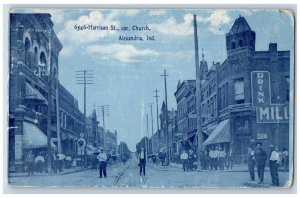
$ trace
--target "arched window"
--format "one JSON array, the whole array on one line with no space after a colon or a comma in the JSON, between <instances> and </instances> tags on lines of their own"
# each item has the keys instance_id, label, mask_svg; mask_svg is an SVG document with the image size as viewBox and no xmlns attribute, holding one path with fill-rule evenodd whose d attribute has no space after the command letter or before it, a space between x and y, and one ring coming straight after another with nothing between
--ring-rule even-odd
<instances>
[{"instance_id":1,"label":"arched window","mask_svg":"<svg viewBox=\"0 0 300 198\"><path fill-rule=\"evenodd\" d=\"M40 61L41 73L42 77L44 75L46 75L46 73L47 61L46 56L44 52L41 52L40 57Z\"/></svg>"},{"instance_id":2,"label":"arched window","mask_svg":"<svg viewBox=\"0 0 300 198\"><path fill-rule=\"evenodd\" d=\"M37 47L34 48L35 61L36 65L38 62L38 52Z\"/></svg>"},{"instance_id":3,"label":"arched window","mask_svg":"<svg viewBox=\"0 0 300 198\"><path fill-rule=\"evenodd\" d=\"M243 47L243 41L241 40L239 40L239 47Z\"/></svg>"},{"instance_id":4,"label":"arched window","mask_svg":"<svg viewBox=\"0 0 300 198\"><path fill-rule=\"evenodd\" d=\"M234 40L231 44L231 49L235 49L236 47Z\"/></svg>"},{"instance_id":5,"label":"arched window","mask_svg":"<svg viewBox=\"0 0 300 198\"><path fill-rule=\"evenodd\" d=\"M30 41L28 38L29 37L26 37L25 42L25 64L30 67L29 61L30 57L30 50L31 46Z\"/></svg>"}]
</instances>

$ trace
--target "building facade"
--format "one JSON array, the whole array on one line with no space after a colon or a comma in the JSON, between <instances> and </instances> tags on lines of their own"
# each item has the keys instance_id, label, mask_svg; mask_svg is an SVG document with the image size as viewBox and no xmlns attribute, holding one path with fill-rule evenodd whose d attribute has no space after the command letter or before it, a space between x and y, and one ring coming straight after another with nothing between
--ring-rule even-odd
<instances>
[{"instance_id":1,"label":"building facade","mask_svg":"<svg viewBox=\"0 0 300 198\"><path fill-rule=\"evenodd\" d=\"M174 142L178 155L183 149L185 150L192 149L190 148L196 149L197 142L196 139L197 126L196 121L197 123L196 116L196 98L195 94L196 82L195 80L185 80L178 83L176 92L174 94L176 98L177 104L177 131L174 136Z\"/></svg>"},{"instance_id":2,"label":"building facade","mask_svg":"<svg viewBox=\"0 0 300 198\"><path fill-rule=\"evenodd\" d=\"M244 163L246 159L247 149L250 144L250 140L262 142L265 148L272 144L277 146L281 149L286 148L289 143L289 119L288 114L289 96L290 55L289 51L278 51L276 43L270 43L268 51L255 51L255 44L256 34L251 29L244 17L239 17L235 21L229 32L226 36L227 59L221 64L214 64L207 73L205 81L202 85L201 93L204 98L201 98L203 118L203 132L204 140L203 144L207 149L216 146L221 146L227 151L232 147L236 163Z\"/></svg>"},{"instance_id":3,"label":"building facade","mask_svg":"<svg viewBox=\"0 0 300 198\"><path fill-rule=\"evenodd\" d=\"M117 145L117 131L111 132L110 130L106 130L105 135L105 141L104 146L105 144L105 150L112 155L116 155L117 147L118 143Z\"/></svg>"},{"instance_id":4,"label":"building facade","mask_svg":"<svg viewBox=\"0 0 300 198\"><path fill-rule=\"evenodd\" d=\"M36 153L45 151L47 147L47 119L51 115L51 122L50 126L51 134L51 138L56 138L57 110L57 97L58 61L59 53L62 49L62 45L54 32L50 14L10 14L10 58L9 62L10 66L9 93L9 165L10 171L22 171L24 166L24 158L28 151L32 150ZM58 146L52 143L52 147ZM47 108L50 108L50 115Z\"/></svg>"},{"instance_id":5,"label":"building facade","mask_svg":"<svg viewBox=\"0 0 300 198\"><path fill-rule=\"evenodd\" d=\"M59 108L60 128L61 152L73 158L77 155L76 151L77 147L77 141L80 137L80 133L84 133L84 117L83 113L79 110L78 103L78 102L74 97L63 85L59 84Z\"/></svg>"}]
</instances>

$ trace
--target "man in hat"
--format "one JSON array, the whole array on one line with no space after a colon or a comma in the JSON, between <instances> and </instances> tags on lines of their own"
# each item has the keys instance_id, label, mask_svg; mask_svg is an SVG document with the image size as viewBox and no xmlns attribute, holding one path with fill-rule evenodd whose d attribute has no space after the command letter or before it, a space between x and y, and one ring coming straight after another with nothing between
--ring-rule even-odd
<instances>
[{"instance_id":1,"label":"man in hat","mask_svg":"<svg viewBox=\"0 0 300 198\"><path fill-rule=\"evenodd\" d=\"M26 157L27 169L29 177L31 175L33 175L34 169L34 160L35 158L32 152L32 150L30 150Z\"/></svg>"},{"instance_id":2,"label":"man in hat","mask_svg":"<svg viewBox=\"0 0 300 198\"><path fill-rule=\"evenodd\" d=\"M279 182L278 167L279 160L280 160L278 151L278 147L273 146L275 145L270 145L270 151L271 153L269 162L270 164L270 172L272 180L272 185L275 186L279 186Z\"/></svg>"},{"instance_id":3,"label":"man in hat","mask_svg":"<svg viewBox=\"0 0 300 198\"><path fill-rule=\"evenodd\" d=\"M267 157L267 155L265 151L264 151L262 147L262 143L258 142L257 144L256 142L255 156L255 160L257 168L258 177L260 181L259 180L259 184L262 184L264 179L264 175L265 165Z\"/></svg>"},{"instance_id":4,"label":"man in hat","mask_svg":"<svg viewBox=\"0 0 300 198\"><path fill-rule=\"evenodd\" d=\"M106 152L105 154L103 147L102 149L101 147L100 152L97 157L97 158L99 162L99 178L103 178L102 177L103 174L105 178L107 177L106 170L106 165L107 157Z\"/></svg>"}]
</instances>

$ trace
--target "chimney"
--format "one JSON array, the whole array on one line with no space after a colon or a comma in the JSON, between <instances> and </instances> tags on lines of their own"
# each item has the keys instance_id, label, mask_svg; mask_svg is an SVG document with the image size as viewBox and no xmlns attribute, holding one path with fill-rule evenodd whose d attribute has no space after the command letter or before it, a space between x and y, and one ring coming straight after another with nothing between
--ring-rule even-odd
<instances>
[{"instance_id":1,"label":"chimney","mask_svg":"<svg viewBox=\"0 0 300 198\"><path fill-rule=\"evenodd\" d=\"M277 50L277 43L270 43L269 46L269 51L272 52L276 52Z\"/></svg>"}]
</instances>

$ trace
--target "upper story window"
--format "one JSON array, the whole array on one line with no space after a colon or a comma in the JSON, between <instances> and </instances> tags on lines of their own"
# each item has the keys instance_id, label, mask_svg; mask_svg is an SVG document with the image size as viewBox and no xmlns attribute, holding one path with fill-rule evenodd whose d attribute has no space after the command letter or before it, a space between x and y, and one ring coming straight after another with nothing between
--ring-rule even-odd
<instances>
[{"instance_id":1,"label":"upper story window","mask_svg":"<svg viewBox=\"0 0 300 198\"><path fill-rule=\"evenodd\" d=\"M231 48L234 49L236 48L236 45L234 41L231 43Z\"/></svg>"},{"instance_id":2,"label":"upper story window","mask_svg":"<svg viewBox=\"0 0 300 198\"><path fill-rule=\"evenodd\" d=\"M244 78L238 78L240 79L235 79L234 82L235 99L235 101L236 104L240 104L244 103L245 98L244 89Z\"/></svg>"},{"instance_id":3,"label":"upper story window","mask_svg":"<svg viewBox=\"0 0 300 198\"><path fill-rule=\"evenodd\" d=\"M243 47L243 40L239 40L239 47Z\"/></svg>"},{"instance_id":4,"label":"upper story window","mask_svg":"<svg viewBox=\"0 0 300 198\"><path fill-rule=\"evenodd\" d=\"M47 61L46 56L44 52L41 52L40 57L40 65L41 69L40 74L41 76L45 76L46 74L47 68L46 70L47 66Z\"/></svg>"},{"instance_id":5,"label":"upper story window","mask_svg":"<svg viewBox=\"0 0 300 198\"><path fill-rule=\"evenodd\" d=\"M30 58L30 54L31 44L29 39L27 38L29 37L26 37L25 42L25 63L29 68L30 66L30 61L29 63Z\"/></svg>"}]
</instances>

